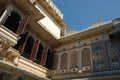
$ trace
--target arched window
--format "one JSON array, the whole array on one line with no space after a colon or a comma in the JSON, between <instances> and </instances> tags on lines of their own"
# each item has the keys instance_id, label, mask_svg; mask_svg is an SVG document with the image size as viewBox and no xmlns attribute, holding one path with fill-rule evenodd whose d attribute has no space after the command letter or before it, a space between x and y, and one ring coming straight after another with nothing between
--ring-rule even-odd
<instances>
[{"instance_id":1,"label":"arched window","mask_svg":"<svg viewBox=\"0 0 120 80\"><path fill-rule=\"evenodd\" d=\"M20 15L16 12L15 11L11 11L11 12L3 25L12 31L16 33L17 29L18 29L19 23L21 19Z\"/></svg>"},{"instance_id":2,"label":"arched window","mask_svg":"<svg viewBox=\"0 0 120 80\"><path fill-rule=\"evenodd\" d=\"M85 48L81 51L82 57L82 66L90 66L91 64L90 53L90 49L89 48Z\"/></svg>"},{"instance_id":3,"label":"arched window","mask_svg":"<svg viewBox=\"0 0 120 80\"><path fill-rule=\"evenodd\" d=\"M71 54L70 61L71 59L71 68L77 68L78 66L78 52L77 51L73 51Z\"/></svg>"},{"instance_id":4,"label":"arched window","mask_svg":"<svg viewBox=\"0 0 120 80\"><path fill-rule=\"evenodd\" d=\"M61 56L60 67L60 69L67 69L67 53L63 53Z\"/></svg>"}]
</instances>

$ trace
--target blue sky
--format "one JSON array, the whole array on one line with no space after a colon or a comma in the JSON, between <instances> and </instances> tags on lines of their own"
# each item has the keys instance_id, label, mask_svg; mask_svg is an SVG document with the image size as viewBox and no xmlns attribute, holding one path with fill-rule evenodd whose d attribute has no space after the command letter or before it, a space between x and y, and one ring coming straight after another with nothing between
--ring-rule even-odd
<instances>
[{"instance_id":1,"label":"blue sky","mask_svg":"<svg viewBox=\"0 0 120 80\"><path fill-rule=\"evenodd\" d=\"M98 21L103 21L105 22L110 21L116 18L119 18L120 16L120 0L53 0L53 1L60 10L64 15L64 20L67 25L68 25L68 31L73 30L75 30L79 31L89 27L92 24Z\"/></svg>"}]
</instances>

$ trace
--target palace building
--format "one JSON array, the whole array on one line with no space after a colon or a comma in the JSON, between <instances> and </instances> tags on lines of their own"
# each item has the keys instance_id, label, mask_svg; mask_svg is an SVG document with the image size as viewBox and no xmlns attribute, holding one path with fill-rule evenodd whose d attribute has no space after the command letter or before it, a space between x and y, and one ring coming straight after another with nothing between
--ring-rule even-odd
<instances>
[{"instance_id":1,"label":"palace building","mask_svg":"<svg viewBox=\"0 0 120 80\"><path fill-rule=\"evenodd\" d=\"M52 1L53 0L0 0L0 80L119 80L120 78L120 18L115 19L108 22L98 22L92 25L88 28L79 32L74 32L66 33L67 26L65 22L63 20L63 15L59 9L55 5Z\"/></svg>"}]
</instances>

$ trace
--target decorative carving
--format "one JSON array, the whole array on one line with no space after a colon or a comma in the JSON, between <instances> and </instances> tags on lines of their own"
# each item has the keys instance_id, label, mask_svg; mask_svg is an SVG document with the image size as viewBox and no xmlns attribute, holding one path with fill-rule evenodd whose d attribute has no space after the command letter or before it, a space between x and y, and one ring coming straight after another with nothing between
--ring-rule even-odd
<instances>
[{"instance_id":1,"label":"decorative carving","mask_svg":"<svg viewBox=\"0 0 120 80\"><path fill-rule=\"evenodd\" d=\"M105 67L105 56L104 58L105 54L104 45L102 43L98 43L94 45L92 45L93 56L93 60L94 68L96 69L100 69Z\"/></svg>"},{"instance_id":2,"label":"decorative carving","mask_svg":"<svg viewBox=\"0 0 120 80\"><path fill-rule=\"evenodd\" d=\"M19 51L15 51L17 50L11 48L12 43L10 43L7 39L0 37L0 59L3 60L10 62L16 65L17 65L18 62L18 58L20 57L17 56L20 56L18 52Z\"/></svg>"},{"instance_id":3,"label":"decorative carving","mask_svg":"<svg viewBox=\"0 0 120 80\"><path fill-rule=\"evenodd\" d=\"M51 73L53 75L57 73L55 70L52 70Z\"/></svg>"},{"instance_id":4,"label":"decorative carving","mask_svg":"<svg viewBox=\"0 0 120 80\"><path fill-rule=\"evenodd\" d=\"M102 39L104 40L108 39L108 32L103 32L102 35Z\"/></svg>"},{"instance_id":5,"label":"decorative carving","mask_svg":"<svg viewBox=\"0 0 120 80\"><path fill-rule=\"evenodd\" d=\"M71 58L70 56L71 62L71 68L78 68L78 52L77 51L73 51L71 54Z\"/></svg>"},{"instance_id":6,"label":"decorative carving","mask_svg":"<svg viewBox=\"0 0 120 80\"><path fill-rule=\"evenodd\" d=\"M0 59L2 59L6 56L8 48L9 49L11 45L11 43L9 41L4 38L0 37Z\"/></svg>"},{"instance_id":7,"label":"decorative carving","mask_svg":"<svg viewBox=\"0 0 120 80\"><path fill-rule=\"evenodd\" d=\"M67 67L67 53L63 53L61 56L60 67L60 69L64 71L68 68ZM64 69L65 69L65 70L64 70Z\"/></svg>"},{"instance_id":8,"label":"decorative carving","mask_svg":"<svg viewBox=\"0 0 120 80\"><path fill-rule=\"evenodd\" d=\"M17 35L6 28L4 26L0 25L0 59L3 60L10 62L16 65L18 62L18 56L19 54L16 50L12 49L12 46L16 44L18 39L18 35Z\"/></svg>"},{"instance_id":9,"label":"decorative carving","mask_svg":"<svg viewBox=\"0 0 120 80\"><path fill-rule=\"evenodd\" d=\"M18 61L20 56L20 53L16 50L12 48L11 47L8 51L4 60L14 64L17 65L18 65Z\"/></svg>"},{"instance_id":10,"label":"decorative carving","mask_svg":"<svg viewBox=\"0 0 120 80\"><path fill-rule=\"evenodd\" d=\"M119 51L120 47L120 41L118 40L113 40L111 41L106 43L107 45L107 50L110 62L109 60L110 63L110 66L113 67L120 67L120 49Z\"/></svg>"},{"instance_id":11,"label":"decorative carving","mask_svg":"<svg viewBox=\"0 0 120 80\"><path fill-rule=\"evenodd\" d=\"M82 57L82 66L90 66L91 64L90 53L90 49L89 48L85 48L81 51Z\"/></svg>"},{"instance_id":12,"label":"decorative carving","mask_svg":"<svg viewBox=\"0 0 120 80\"><path fill-rule=\"evenodd\" d=\"M59 73L62 74L67 72L66 69L61 69Z\"/></svg>"},{"instance_id":13,"label":"decorative carving","mask_svg":"<svg viewBox=\"0 0 120 80\"><path fill-rule=\"evenodd\" d=\"M69 71L74 72L78 72L78 68L71 68L71 70Z\"/></svg>"},{"instance_id":14,"label":"decorative carving","mask_svg":"<svg viewBox=\"0 0 120 80\"><path fill-rule=\"evenodd\" d=\"M88 71L92 68L89 66L85 66L81 69L84 71Z\"/></svg>"}]
</instances>

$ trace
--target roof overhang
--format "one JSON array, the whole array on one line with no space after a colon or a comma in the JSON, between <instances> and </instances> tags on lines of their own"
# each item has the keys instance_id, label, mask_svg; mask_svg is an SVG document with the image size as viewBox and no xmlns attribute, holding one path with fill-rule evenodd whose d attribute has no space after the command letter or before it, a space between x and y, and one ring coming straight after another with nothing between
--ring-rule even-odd
<instances>
[{"instance_id":1,"label":"roof overhang","mask_svg":"<svg viewBox=\"0 0 120 80\"><path fill-rule=\"evenodd\" d=\"M93 28L89 28L79 32L72 35L61 38L59 40L62 44L61 45L69 44L69 43L77 41L84 39L91 38L89 37L100 35L104 32L109 30L110 28L110 30L113 29L114 29L113 24L112 22L107 22L109 23L106 23L100 26Z\"/></svg>"},{"instance_id":2,"label":"roof overhang","mask_svg":"<svg viewBox=\"0 0 120 80\"><path fill-rule=\"evenodd\" d=\"M63 19L60 18L49 4L44 0L36 0L36 2L38 2L43 8L44 6L44 8L53 18L56 22L58 22L61 27L61 28L66 29L67 27L67 26L63 20Z\"/></svg>"}]
</instances>

